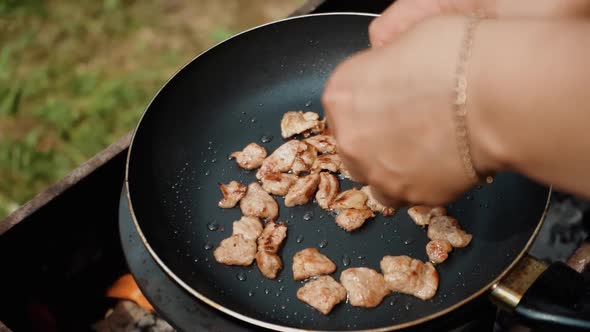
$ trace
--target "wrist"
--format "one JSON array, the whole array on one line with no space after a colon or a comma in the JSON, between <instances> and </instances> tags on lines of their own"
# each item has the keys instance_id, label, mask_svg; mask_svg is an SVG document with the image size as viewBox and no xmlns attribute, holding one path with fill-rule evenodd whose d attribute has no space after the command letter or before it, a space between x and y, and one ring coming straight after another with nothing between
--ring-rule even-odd
<instances>
[{"instance_id":1,"label":"wrist","mask_svg":"<svg viewBox=\"0 0 590 332\"><path fill-rule=\"evenodd\" d=\"M494 83L489 74L495 63L489 63L489 59L493 61L493 57L488 56L488 52L493 51L490 47L490 27L493 21L483 20L478 28L473 41L471 55L468 66L467 77L468 81L467 118L467 125L470 135L471 152L474 166L480 175L492 174L506 169L510 167L509 155L510 145L504 142L497 127L499 123L498 119L503 116L500 109L493 106L493 95Z\"/></svg>"}]
</instances>

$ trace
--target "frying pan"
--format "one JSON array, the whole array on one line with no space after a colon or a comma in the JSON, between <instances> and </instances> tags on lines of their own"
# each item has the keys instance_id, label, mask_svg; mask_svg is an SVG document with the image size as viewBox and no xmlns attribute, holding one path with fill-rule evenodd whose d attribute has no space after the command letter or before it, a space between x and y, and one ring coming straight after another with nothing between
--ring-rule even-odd
<instances>
[{"instance_id":1,"label":"frying pan","mask_svg":"<svg viewBox=\"0 0 590 332\"><path fill-rule=\"evenodd\" d=\"M410 221L405 209L401 209L392 217L378 216L353 233L347 233L336 225L333 216L312 203L287 209L281 197L275 197L280 207L279 220L288 224L288 236L280 253L285 266L276 280L268 280L261 275L255 264L248 267L225 266L215 262L212 255L215 246L232 232L232 221L240 218L239 208L221 209L216 206L220 196L217 183L237 180L245 184L256 181L254 171L244 171L227 158L231 152L242 149L248 142L257 142L271 152L284 142L280 135L280 120L284 112L291 110L313 111L323 114L320 98L325 81L336 65L354 53L369 47L367 27L374 16L367 14L343 14L336 13L295 17L255 28L224 41L195 58L170 79L151 102L136 129L129 152L126 168L126 185L132 218L144 244L155 260L167 274L193 296L230 315L259 326L280 330L392 330L421 324L454 310L488 291L504 277L525 254L544 218L551 190L516 174L499 174L493 184L475 188L448 206L449 214L457 218L474 239L468 247L455 250L447 261L437 267L440 277L439 291L433 299L424 301L402 294L391 294L379 307L372 309L356 308L344 303L337 306L330 315L324 316L296 299L296 291L303 284L292 279L291 260L296 251L309 247L318 247L339 266L333 276L337 279L345 268L364 266L379 270L379 262L384 255L408 255L426 261L425 247L427 240L425 232ZM343 179L341 185L345 189L356 185Z\"/></svg>"}]
</instances>

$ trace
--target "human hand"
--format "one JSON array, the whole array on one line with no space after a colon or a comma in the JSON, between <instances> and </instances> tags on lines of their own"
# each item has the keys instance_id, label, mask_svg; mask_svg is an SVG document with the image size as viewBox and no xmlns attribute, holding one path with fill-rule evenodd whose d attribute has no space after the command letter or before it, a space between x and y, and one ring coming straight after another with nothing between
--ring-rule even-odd
<instances>
[{"instance_id":1,"label":"human hand","mask_svg":"<svg viewBox=\"0 0 590 332\"><path fill-rule=\"evenodd\" d=\"M465 191L474 184L467 174L458 151L454 127L453 108L456 63L464 34L466 19L455 17L438 17L421 23L411 30L399 37L395 43L354 56L338 66L327 83L322 100L330 128L338 142L339 153L354 179L360 182L369 184L382 202L393 206L409 203L439 204L448 202ZM475 165L482 175L495 168L494 162L481 142L471 140L471 151ZM477 112L477 104L469 99L469 112ZM477 123L467 123L472 132L477 130Z\"/></svg>"},{"instance_id":2,"label":"human hand","mask_svg":"<svg viewBox=\"0 0 590 332\"><path fill-rule=\"evenodd\" d=\"M394 40L401 34L420 22L430 17L443 14L465 14L477 12L490 12L495 0L450 0L446 1L436 0L397 0L390 6L378 17L372 21L369 27L369 35L371 43L373 47L380 47L388 44Z\"/></svg>"},{"instance_id":3,"label":"human hand","mask_svg":"<svg viewBox=\"0 0 590 332\"><path fill-rule=\"evenodd\" d=\"M377 18L373 20L369 28L369 35L371 43L374 47L380 47L390 43L401 34L420 22L430 17L438 15L466 15L479 13L491 18L499 17L504 18L513 17L586 17L590 15L590 2L586 0L503 0L397 0Z\"/></svg>"}]
</instances>

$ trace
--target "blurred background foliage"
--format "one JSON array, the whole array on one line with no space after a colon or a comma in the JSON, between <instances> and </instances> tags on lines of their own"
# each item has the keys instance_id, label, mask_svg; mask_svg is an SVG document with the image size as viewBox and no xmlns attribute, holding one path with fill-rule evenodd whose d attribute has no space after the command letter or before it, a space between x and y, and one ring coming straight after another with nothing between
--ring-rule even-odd
<instances>
[{"instance_id":1,"label":"blurred background foliage","mask_svg":"<svg viewBox=\"0 0 590 332\"><path fill-rule=\"evenodd\" d=\"M201 51L241 30L286 16L305 1L300 0L34 0L0 0L0 220L23 203L132 129L144 108L161 85L180 67Z\"/></svg>"}]
</instances>

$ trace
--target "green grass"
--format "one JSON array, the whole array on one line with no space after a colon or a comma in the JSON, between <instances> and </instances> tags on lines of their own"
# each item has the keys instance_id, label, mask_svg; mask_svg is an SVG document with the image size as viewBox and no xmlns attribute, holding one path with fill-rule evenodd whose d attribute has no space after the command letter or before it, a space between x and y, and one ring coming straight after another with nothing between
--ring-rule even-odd
<instances>
[{"instance_id":1,"label":"green grass","mask_svg":"<svg viewBox=\"0 0 590 332\"><path fill-rule=\"evenodd\" d=\"M213 0L154 0L150 1L110 0L96 1L84 0L0 0L0 220L14 209L133 128L146 104L163 83L182 65L200 51L244 28L284 16L302 2L298 0L219 1ZM265 13L258 8L271 9Z\"/></svg>"}]
</instances>

